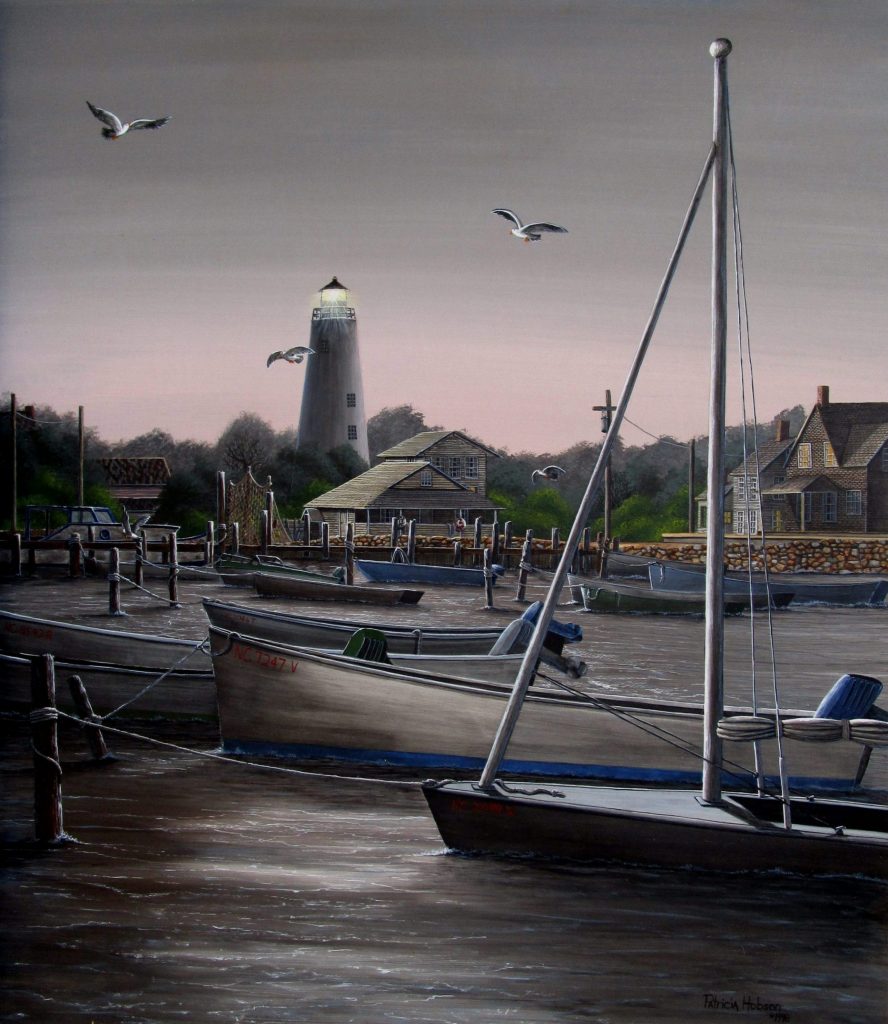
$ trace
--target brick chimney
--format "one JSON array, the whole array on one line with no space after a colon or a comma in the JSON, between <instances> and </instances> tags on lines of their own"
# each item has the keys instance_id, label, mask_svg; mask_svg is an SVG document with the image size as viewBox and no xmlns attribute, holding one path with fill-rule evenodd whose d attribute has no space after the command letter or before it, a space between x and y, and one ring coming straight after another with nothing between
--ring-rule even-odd
<instances>
[{"instance_id":1,"label":"brick chimney","mask_svg":"<svg viewBox=\"0 0 888 1024\"><path fill-rule=\"evenodd\" d=\"M822 407L829 405L829 386L822 385L817 387L817 404Z\"/></svg>"},{"instance_id":2,"label":"brick chimney","mask_svg":"<svg viewBox=\"0 0 888 1024\"><path fill-rule=\"evenodd\" d=\"M788 419L778 418L775 421L775 441L784 441L789 439L789 434L790 422Z\"/></svg>"}]
</instances>

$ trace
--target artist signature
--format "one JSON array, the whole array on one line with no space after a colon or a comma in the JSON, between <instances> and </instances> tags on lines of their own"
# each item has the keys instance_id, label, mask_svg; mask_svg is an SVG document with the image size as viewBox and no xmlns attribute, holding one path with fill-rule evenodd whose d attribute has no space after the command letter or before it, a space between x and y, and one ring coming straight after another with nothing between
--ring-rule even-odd
<instances>
[{"instance_id":1,"label":"artist signature","mask_svg":"<svg viewBox=\"0 0 888 1024\"><path fill-rule=\"evenodd\" d=\"M748 995L738 996L733 994L725 995L714 993L703 993L704 1009L740 1013L751 1013L766 1014L768 1019L778 1022L787 1022L791 1020L790 1013L780 1003L764 1000L757 996Z\"/></svg>"}]
</instances>

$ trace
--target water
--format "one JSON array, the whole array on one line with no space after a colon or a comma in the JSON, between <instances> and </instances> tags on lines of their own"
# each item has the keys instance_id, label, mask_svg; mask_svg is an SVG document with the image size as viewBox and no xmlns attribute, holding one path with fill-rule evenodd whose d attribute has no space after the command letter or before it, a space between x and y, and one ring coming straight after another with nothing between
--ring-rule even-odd
<instances>
[{"instance_id":1,"label":"water","mask_svg":"<svg viewBox=\"0 0 888 1024\"><path fill-rule=\"evenodd\" d=\"M885 1022L888 887L858 880L804 880L787 875L731 876L470 858L445 853L411 775L349 769L371 781L337 779L338 767L326 766L307 776L233 765L120 736L107 737L118 762L98 768L87 765L84 743L72 727L61 728L66 831L78 842L45 852L30 844L33 799L27 731L20 718L6 717L2 758L5 856L2 1021L173 1021L485 1024L492 1022L609 1022L766 1020ZM703 624L679 619L597 617L562 608L558 616L584 624L583 652L596 685L640 690L644 684L666 695L699 696ZM888 678L883 639L888 609L811 609L776 616L777 648L790 703L811 707L838 676L849 669ZM250 601L248 594L206 585L182 586L183 609L170 611L140 595L124 595L129 617L110 621L101 584L61 580L0 587L3 606L103 625L198 636L204 626L199 594ZM373 609L373 619L503 623L515 614L511 588L498 587L495 612L482 611L483 596L454 589L425 597L415 609ZM132 726L153 737L212 752L218 737L206 723L155 723ZM868 781L871 797L888 798L883 757ZM749 648L740 621L728 622L729 655ZM748 667L734 666L729 672L729 694L749 678Z\"/></svg>"}]
</instances>

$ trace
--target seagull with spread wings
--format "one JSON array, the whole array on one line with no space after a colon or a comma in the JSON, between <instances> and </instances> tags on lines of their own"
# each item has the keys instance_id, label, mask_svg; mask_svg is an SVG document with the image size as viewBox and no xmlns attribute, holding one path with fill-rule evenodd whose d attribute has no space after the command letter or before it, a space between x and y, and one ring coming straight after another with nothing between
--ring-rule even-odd
<instances>
[{"instance_id":1,"label":"seagull with spread wings","mask_svg":"<svg viewBox=\"0 0 888 1024\"><path fill-rule=\"evenodd\" d=\"M96 118L106 126L101 130L104 138L114 140L121 137L131 130L148 129L157 129L163 126L170 120L170 116L154 119L138 119L131 122L123 122L113 113L93 105L90 101L86 101L90 110Z\"/></svg>"},{"instance_id":2,"label":"seagull with spread wings","mask_svg":"<svg viewBox=\"0 0 888 1024\"><path fill-rule=\"evenodd\" d=\"M277 351L268 356L267 367L270 367L273 362L277 360L282 359L290 363L301 363L306 356L316 351L308 347L301 346L297 346L285 351Z\"/></svg>"},{"instance_id":3,"label":"seagull with spread wings","mask_svg":"<svg viewBox=\"0 0 888 1024\"><path fill-rule=\"evenodd\" d=\"M556 481L567 472L563 469L555 465L550 465L540 469L534 470L532 474L532 482L536 482L537 476L545 480Z\"/></svg>"},{"instance_id":4,"label":"seagull with spread wings","mask_svg":"<svg viewBox=\"0 0 888 1024\"><path fill-rule=\"evenodd\" d=\"M525 242L539 241L542 233L568 233L566 228L546 222L536 222L523 224L517 214L507 208L496 208L492 212L513 223L515 227L511 230L511 234Z\"/></svg>"}]
</instances>

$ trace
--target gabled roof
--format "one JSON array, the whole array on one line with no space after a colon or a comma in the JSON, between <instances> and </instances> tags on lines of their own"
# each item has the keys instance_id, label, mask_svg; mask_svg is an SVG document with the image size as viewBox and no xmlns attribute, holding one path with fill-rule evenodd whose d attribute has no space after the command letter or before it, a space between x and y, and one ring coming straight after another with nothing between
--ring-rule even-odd
<instances>
[{"instance_id":1,"label":"gabled roof","mask_svg":"<svg viewBox=\"0 0 888 1024\"><path fill-rule=\"evenodd\" d=\"M819 474L803 477L790 477L783 483L773 485L763 490L762 494L778 495L783 494L816 493L827 491L839 491L843 489L827 476L823 474Z\"/></svg>"},{"instance_id":2,"label":"gabled roof","mask_svg":"<svg viewBox=\"0 0 888 1024\"><path fill-rule=\"evenodd\" d=\"M775 462L782 459L786 452L794 443L793 439L788 438L783 440L772 439L759 444L757 454L759 471L764 472ZM729 476L744 475L749 476L756 476L756 455L754 451L747 456L746 460L734 469L730 471Z\"/></svg>"},{"instance_id":3,"label":"gabled roof","mask_svg":"<svg viewBox=\"0 0 888 1024\"><path fill-rule=\"evenodd\" d=\"M795 439L793 449L803 439L808 426L814 417L819 414L840 467L865 467L877 453L888 438L888 402L848 403L829 403L824 405L815 405Z\"/></svg>"},{"instance_id":4,"label":"gabled roof","mask_svg":"<svg viewBox=\"0 0 888 1024\"><path fill-rule=\"evenodd\" d=\"M470 508L494 508L493 503L454 480L424 460L413 460L381 463L349 481L311 500L305 507L333 509L359 509L379 507ZM422 487L419 483L419 473L428 470L452 484L449 488ZM415 488L393 488L414 476L418 479Z\"/></svg>"},{"instance_id":5,"label":"gabled roof","mask_svg":"<svg viewBox=\"0 0 888 1024\"><path fill-rule=\"evenodd\" d=\"M416 458L422 456L433 446L448 437L454 435L459 437L468 443L489 454L500 457L497 452L460 431L452 430L441 430L437 431L423 431L378 454L377 458Z\"/></svg>"}]
</instances>

